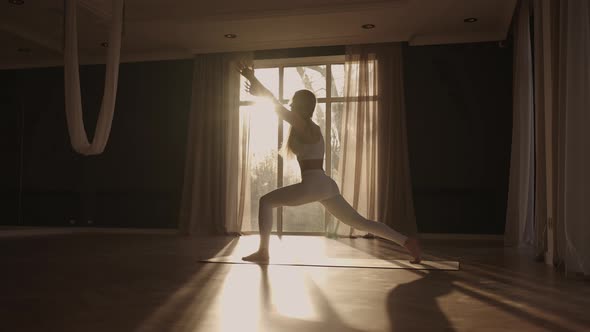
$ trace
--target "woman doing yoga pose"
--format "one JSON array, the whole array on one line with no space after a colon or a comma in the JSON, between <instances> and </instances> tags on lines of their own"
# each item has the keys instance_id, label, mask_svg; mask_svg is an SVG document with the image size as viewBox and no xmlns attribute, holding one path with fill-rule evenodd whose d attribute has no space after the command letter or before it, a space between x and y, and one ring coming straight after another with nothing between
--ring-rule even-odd
<instances>
[{"instance_id":1,"label":"woman doing yoga pose","mask_svg":"<svg viewBox=\"0 0 590 332\"><path fill-rule=\"evenodd\" d=\"M260 241L259 250L242 260L257 262L269 262L269 241L273 220L272 210L277 207L284 206L297 206L318 201L333 215L342 222L356 229L367 232L392 241L406 248L413 257L412 263L419 263L421 259L421 250L417 239L406 237L384 224L369 220L363 217L343 198L335 181L325 174L323 169L324 149L325 143L319 126L313 122L312 117L316 104L316 96L309 90L299 90L293 95L290 111L285 108L273 95L268 89L261 84L255 76L253 69L240 64L240 73L247 79L246 88L253 95L268 97L272 99L279 118L286 121L292 126L286 144L283 148L289 153L295 154L301 169L302 182L277 189L261 197L259 204L259 221Z\"/></svg>"}]
</instances>

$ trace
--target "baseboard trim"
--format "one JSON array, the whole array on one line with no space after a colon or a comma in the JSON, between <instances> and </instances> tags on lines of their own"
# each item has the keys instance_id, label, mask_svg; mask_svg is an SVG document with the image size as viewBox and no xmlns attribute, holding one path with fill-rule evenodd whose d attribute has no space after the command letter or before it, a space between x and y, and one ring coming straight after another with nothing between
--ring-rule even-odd
<instances>
[{"instance_id":1,"label":"baseboard trim","mask_svg":"<svg viewBox=\"0 0 590 332\"><path fill-rule=\"evenodd\" d=\"M494 234L468 234L446 233L422 233L419 235L420 239L429 240L471 240L494 241L504 241L504 235Z\"/></svg>"},{"instance_id":2,"label":"baseboard trim","mask_svg":"<svg viewBox=\"0 0 590 332\"><path fill-rule=\"evenodd\" d=\"M447 233L421 233L417 236L421 239L426 240L471 240L494 241L504 241L504 235L492 234L469 234ZM289 236L297 236L301 235L310 236L323 236L327 233L321 232L283 232L282 235ZM256 235L260 233L256 231L246 231L241 233L244 235ZM363 237L359 232L355 233L356 237ZM279 235L276 231L271 232L271 235ZM345 238L349 236L345 235L340 235L339 237Z\"/></svg>"},{"instance_id":3,"label":"baseboard trim","mask_svg":"<svg viewBox=\"0 0 590 332\"><path fill-rule=\"evenodd\" d=\"M0 229L0 238L7 237L41 236L50 235L81 234L143 234L166 235L175 235L180 233L178 229L153 229L131 228L85 227L22 227L2 226Z\"/></svg>"},{"instance_id":4,"label":"baseboard trim","mask_svg":"<svg viewBox=\"0 0 590 332\"><path fill-rule=\"evenodd\" d=\"M170 235L180 234L179 229L160 229L124 228L102 227L35 227L13 226L0 226L0 238L5 237L34 236L71 234L139 234ZM419 238L425 240L470 240L493 241L504 241L504 236L496 234L466 234L444 233L420 233ZM284 232L283 235L300 235L323 236L325 233L320 232L314 233ZM258 234L258 232L243 232L244 235L253 235ZM275 231L272 235L276 235Z\"/></svg>"}]
</instances>

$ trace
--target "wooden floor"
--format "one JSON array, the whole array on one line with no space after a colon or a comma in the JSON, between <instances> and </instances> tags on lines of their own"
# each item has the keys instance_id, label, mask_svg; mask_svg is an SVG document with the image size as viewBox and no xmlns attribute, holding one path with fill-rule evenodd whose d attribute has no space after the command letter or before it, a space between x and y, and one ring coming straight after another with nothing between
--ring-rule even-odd
<instances>
[{"instance_id":1,"label":"wooden floor","mask_svg":"<svg viewBox=\"0 0 590 332\"><path fill-rule=\"evenodd\" d=\"M257 237L225 238L192 238L170 235L72 234L0 238L0 331L246 331L579 331L590 330L590 288L587 281L567 280L547 266L534 262L526 251L503 248L498 244L472 241L425 243L428 259L460 260L462 269L456 272L358 268L338 268L198 263L199 258L245 253L256 247ZM397 259L406 257L398 246L375 239L329 239L322 237L294 236L271 240L274 253L288 253L291 249L305 254L332 257Z\"/></svg>"}]
</instances>

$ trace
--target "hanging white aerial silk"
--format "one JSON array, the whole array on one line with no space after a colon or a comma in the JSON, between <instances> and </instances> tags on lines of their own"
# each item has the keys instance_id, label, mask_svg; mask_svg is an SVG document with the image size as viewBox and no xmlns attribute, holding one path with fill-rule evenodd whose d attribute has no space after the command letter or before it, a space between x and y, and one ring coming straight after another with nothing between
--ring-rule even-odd
<instances>
[{"instance_id":1,"label":"hanging white aerial silk","mask_svg":"<svg viewBox=\"0 0 590 332\"><path fill-rule=\"evenodd\" d=\"M123 14L124 0L113 0L112 13L108 46L104 91L99 115L92 143L89 142L84 125L83 118L80 88L78 52L77 19L76 10L78 0L67 0L65 11L65 38L64 61L65 103L66 115L71 144L75 151L84 155L94 155L102 153L109 138L115 105L118 77L123 20Z\"/></svg>"}]
</instances>

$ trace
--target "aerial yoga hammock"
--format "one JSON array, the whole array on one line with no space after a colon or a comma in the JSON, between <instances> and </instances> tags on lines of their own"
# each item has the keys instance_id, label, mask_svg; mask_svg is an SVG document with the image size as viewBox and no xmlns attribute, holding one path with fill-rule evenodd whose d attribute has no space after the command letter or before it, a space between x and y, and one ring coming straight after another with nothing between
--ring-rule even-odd
<instances>
[{"instance_id":1,"label":"aerial yoga hammock","mask_svg":"<svg viewBox=\"0 0 590 332\"><path fill-rule=\"evenodd\" d=\"M89 143L83 120L79 74L77 20L77 0L65 0L64 43L64 71L65 93L65 104L66 116L71 145L76 152L85 155L96 155L103 152L109 137L115 106L117 88L123 23L124 0L112 0L112 9L106 66L105 82L102 102L93 140Z\"/></svg>"}]
</instances>

